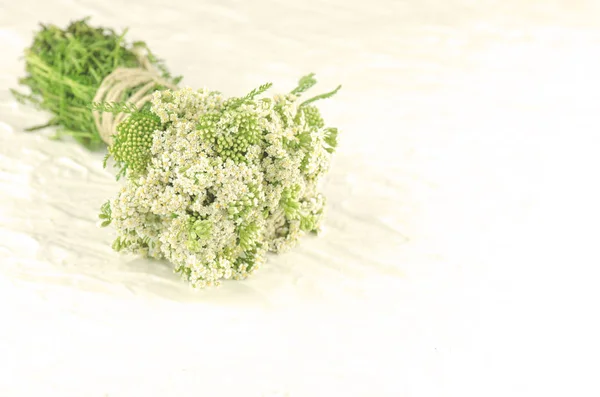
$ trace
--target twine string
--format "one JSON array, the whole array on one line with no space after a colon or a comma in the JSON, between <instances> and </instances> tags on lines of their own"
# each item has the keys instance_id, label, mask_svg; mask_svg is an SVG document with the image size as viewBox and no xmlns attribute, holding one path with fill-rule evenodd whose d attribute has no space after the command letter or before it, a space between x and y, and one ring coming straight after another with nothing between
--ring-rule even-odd
<instances>
[{"instance_id":1,"label":"twine string","mask_svg":"<svg viewBox=\"0 0 600 397\"><path fill-rule=\"evenodd\" d=\"M139 109L152 99L152 94L158 86L163 86L169 89L176 90L176 86L161 76L153 67L147 56L137 53L138 58L141 68L117 68L111 74L104 78L94 97L93 102L125 102L130 103ZM94 109L93 114L96 127L102 139L107 145L111 146L117 125L130 115L126 113L114 114L110 112L101 112ZM126 98L126 94L133 90L133 94Z\"/></svg>"}]
</instances>

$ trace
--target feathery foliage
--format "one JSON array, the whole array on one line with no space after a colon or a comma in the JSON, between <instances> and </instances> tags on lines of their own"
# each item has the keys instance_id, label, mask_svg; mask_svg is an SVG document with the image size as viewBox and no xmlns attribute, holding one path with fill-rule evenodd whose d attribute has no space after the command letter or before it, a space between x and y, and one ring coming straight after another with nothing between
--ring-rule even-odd
<instances>
[{"instance_id":1,"label":"feathery foliage","mask_svg":"<svg viewBox=\"0 0 600 397\"><path fill-rule=\"evenodd\" d=\"M160 60L155 57L144 42L136 42L129 44L125 41L126 30L120 34L111 29L100 27L93 27L88 24L89 17L69 23L65 30L53 25L41 25L41 29L35 33L33 43L25 52L25 60L26 76L19 80L20 85L27 86L30 92L26 94L11 89L16 99L23 103L30 103L53 114L51 120L46 124L26 129L32 131L51 126L58 126L56 137L71 136L87 148L96 149L104 145L95 125L90 105L98 88L106 76L119 67L135 68L141 66L136 52L144 52L152 64L167 78L177 83L181 78L172 78ZM125 111L124 107L112 110Z\"/></svg>"}]
</instances>

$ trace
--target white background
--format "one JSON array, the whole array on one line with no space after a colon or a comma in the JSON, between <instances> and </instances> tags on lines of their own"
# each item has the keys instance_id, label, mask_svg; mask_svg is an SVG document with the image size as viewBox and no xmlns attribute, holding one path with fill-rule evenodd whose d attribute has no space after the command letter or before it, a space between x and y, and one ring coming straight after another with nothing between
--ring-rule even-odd
<instances>
[{"instance_id":1,"label":"white background","mask_svg":"<svg viewBox=\"0 0 600 397\"><path fill-rule=\"evenodd\" d=\"M0 17L0 396L121 397L184 396L315 396L598 396L598 255L600 119L600 1L335 0L269 1L200 0L196 1L1 0ZM269 80L274 83L273 91L289 91L301 75L315 71L321 92L344 85L337 97L320 104L327 123L341 128L340 148L324 188L330 203L325 235L308 239L290 254L269 257L269 263L248 280L196 292L172 274L167 264L120 256L109 249L113 231L96 227L98 207L119 188L110 171L101 169L102 153L90 153L71 142L55 142L23 129L47 121L48 115L16 103L9 92L23 72L22 54L39 22L65 24L90 14L93 24L130 29L128 38L145 40L176 74L184 75L183 86L216 88L229 95L240 95Z\"/></svg>"}]
</instances>

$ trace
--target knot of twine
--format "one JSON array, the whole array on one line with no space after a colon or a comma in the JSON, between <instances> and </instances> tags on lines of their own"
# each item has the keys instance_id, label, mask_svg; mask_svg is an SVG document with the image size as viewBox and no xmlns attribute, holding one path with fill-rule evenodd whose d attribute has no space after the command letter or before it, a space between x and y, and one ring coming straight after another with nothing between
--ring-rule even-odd
<instances>
[{"instance_id":1,"label":"knot of twine","mask_svg":"<svg viewBox=\"0 0 600 397\"><path fill-rule=\"evenodd\" d=\"M174 90L178 87L161 76L152 65L147 56L136 52L141 67L137 68L117 68L110 74L104 78L94 97L93 102L122 102L126 101L132 104L139 109L152 99L152 94L158 85ZM96 127L102 140L110 147L113 142L113 136L116 132L117 125L130 115L126 113L115 114L108 112L102 112L95 110L93 114ZM130 90L134 92L129 98L125 98L125 94Z\"/></svg>"}]
</instances>

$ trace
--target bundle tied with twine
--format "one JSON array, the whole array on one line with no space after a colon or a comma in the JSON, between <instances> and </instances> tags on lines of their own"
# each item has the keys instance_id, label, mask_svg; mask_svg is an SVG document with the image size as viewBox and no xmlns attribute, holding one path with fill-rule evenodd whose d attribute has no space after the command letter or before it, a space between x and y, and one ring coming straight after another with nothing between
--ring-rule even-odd
<instances>
[{"instance_id":1,"label":"bundle tied with twine","mask_svg":"<svg viewBox=\"0 0 600 397\"><path fill-rule=\"evenodd\" d=\"M109 145L104 164L112 157L117 179L125 177L122 190L102 205L99 216L102 226L112 225L117 233L113 249L171 262L175 271L197 287L218 285L221 279L244 279L265 263L267 252L282 252L295 246L305 233L319 233L325 212L326 197L319 192L319 182L326 173L337 144L338 129L325 124L315 101L332 97L340 88L301 101L301 96L317 83L313 73L300 78L297 87L285 94L261 97L273 85L267 82L242 97L224 98L217 90L177 90L178 78L174 79L144 43L127 44L111 29L90 27L85 19L73 23L65 30L52 26L42 26L25 58L28 75L19 81L32 90L30 94L13 93L19 100L32 103L54 114L49 123L29 130L50 126L59 126L58 132L72 137L89 148ZM160 90L176 90L171 94ZM159 130L162 139L155 139ZM196 131L187 130L193 124Z\"/></svg>"},{"instance_id":2,"label":"bundle tied with twine","mask_svg":"<svg viewBox=\"0 0 600 397\"><path fill-rule=\"evenodd\" d=\"M33 131L53 126L57 127L55 138L70 136L88 149L97 149L111 143L116 124L127 117L127 113L115 116L109 112L101 115L102 110L89 107L92 102L102 102L107 107L109 103L120 103L125 106L143 108L147 103L153 90L175 89L182 77L172 77L160 59L155 56L143 41L125 42L126 29L120 34L107 27L93 27L88 23L89 17L71 22L66 28L41 24L41 29L35 32L32 45L24 51L26 76L18 80L29 92L10 91L18 101L50 112L51 118L47 123L29 128L25 131Z\"/></svg>"}]
</instances>

